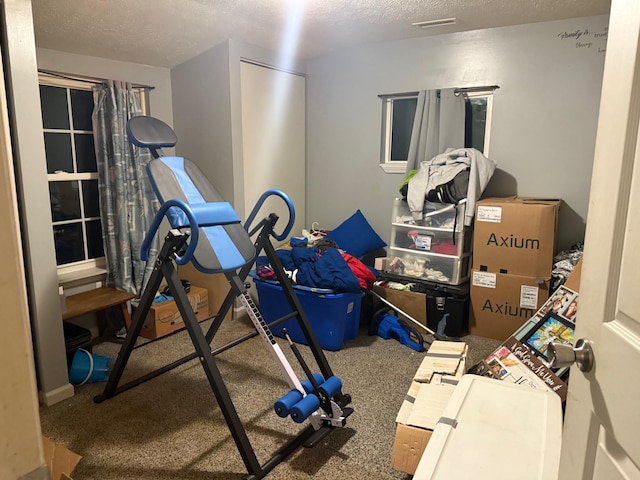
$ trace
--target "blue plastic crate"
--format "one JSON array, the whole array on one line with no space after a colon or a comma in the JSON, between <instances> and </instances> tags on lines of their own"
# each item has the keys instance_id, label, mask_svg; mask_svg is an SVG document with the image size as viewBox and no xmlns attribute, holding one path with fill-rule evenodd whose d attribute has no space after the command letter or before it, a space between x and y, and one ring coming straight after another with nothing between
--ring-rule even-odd
<instances>
[{"instance_id":1,"label":"blue plastic crate","mask_svg":"<svg viewBox=\"0 0 640 480\"><path fill-rule=\"evenodd\" d=\"M349 293L319 293L295 286L294 289L297 297L322 348L326 350L336 351L341 349L345 341L355 338L358 334L359 328L361 301L361 294ZM290 313L291 309L282 289L277 283L266 282L254 277L254 282L258 293L260 312L268 324ZM287 328L289 336L294 342L309 345L298 323L298 319L294 318L282 323L273 328L274 335L283 338L282 329Z\"/></svg>"}]
</instances>

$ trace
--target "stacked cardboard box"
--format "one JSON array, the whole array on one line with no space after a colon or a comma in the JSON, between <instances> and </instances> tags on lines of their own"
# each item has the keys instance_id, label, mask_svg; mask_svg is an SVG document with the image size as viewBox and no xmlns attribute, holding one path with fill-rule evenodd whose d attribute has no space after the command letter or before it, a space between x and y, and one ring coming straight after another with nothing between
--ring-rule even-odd
<instances>
[{"instance_id":1,"label":"stacked cardboard box","mask_svg":"<svg viewBox=\"0 0 640 480\"><path fill-rule=\"evenodd\" d=\"M467 345L462 342L454 342L434 341L425 356L412 381L408 392L396 418L397 427L392 454L392 468L413 475L435 427L456 385L466 370Z\"/></svg>"},{"instance_id":2,"label":"stacked cardboard box","mask_svg":"<svg viewBox=\"0 0 640 480\"><path fill-rule=\"evenodd\" d=\"M548 389L558 394L562 402L566 402L567 390L568 367L554 368L549 366L547 355L541 349L549 338L558 343L572 343L574 339L575 321L579 312L576 306L578 305L582 261L580 260L563 285L559 287L537 312L484 360L470 368L469 373L496 378L504 381L528 386L535 389ZM547 324L549 318L553 319Z\"/></svg>"},{"instance_id":3,"label":"stacked cardboard box","mask_svg":"<svg viewBox=\"0 0 640 480\"><path fill-rule=\"evenodd\" d=\"M153 303L148 313L139 336L149 339L155 339L161 337L185 327L182 317L174 300L169 300L159 303ZM210 318L209 312L208 291L207 289L192 285L187 295L189 302L198 321L203 321Z\"/></svg>"},{"instance_id":4,"label":"stacked cardboard box","mask_svg":"<svg viewBox=\"0 0 640 480\"><path fill-rule=\"evenodd\" d=\"M474 227L474 252L470 294L471 298L470 333L500 340L505 340L534 314L548 298L556 243L556 229L560 200L516 197L482 199L477 203Z\"/></svg>"}]
</instances>

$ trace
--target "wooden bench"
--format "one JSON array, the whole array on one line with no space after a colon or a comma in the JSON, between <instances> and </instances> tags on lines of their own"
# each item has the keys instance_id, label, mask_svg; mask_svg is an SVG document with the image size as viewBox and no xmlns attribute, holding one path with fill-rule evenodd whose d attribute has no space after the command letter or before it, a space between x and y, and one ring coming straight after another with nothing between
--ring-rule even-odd
<instances>
[{"instance_id":1,"label":"wooden bench","mask_svg":"<svg viewBox=\"0 0 640 480\"><path fill-rule=\"evenodd\" d=\"M128 301L136 298L137 295L107 287L102 287L66 297L65 302L66 308L62 316L63 320L67 320L90 313L96 313L97 317L99 332L102 337L107 322L105 311L111 307L120 306L126 326L131 323L130 315L127 306Z\"/></svg>"}]
</instances>

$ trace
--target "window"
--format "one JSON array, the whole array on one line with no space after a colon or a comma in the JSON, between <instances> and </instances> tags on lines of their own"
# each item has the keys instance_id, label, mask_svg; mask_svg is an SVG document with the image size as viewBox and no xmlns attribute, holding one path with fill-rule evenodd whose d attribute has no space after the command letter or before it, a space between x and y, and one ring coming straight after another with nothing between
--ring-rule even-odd
<instances>
[{"instance_id":1,"label":"window","mask_svg":"<svg viewBox=\"0 0 640 480\"><path fill-rule=\"evenodd\" d=\"M465 105L466 109L465 116L465 147L474 148L487 156L489 155L489 136L493 98L493 90L489 91L480 91L470 92L465 94Z\"/></svg>"},{"instance_id":2,"label":"window","mask_svg":"<svg viewBox=\"0 0 640 480\"><path fill-rule=\"evenodd\" d=\"M60 273L73 269L85 269L105 266L99 205L98 178L92 127L93 96L90 84L82 82L52 80L40 78L40 94L49 191L57 265Z\"/></svg>"},{"instance_id":3,"label":"window","mask_svg":"<svg viewBox=\"0 0 640 480\"><path fill-rule=\"evenodd\" d=\"M394 95L382 95L382 122L381 167L388 173L405 173L406 165L417 102L418 91ZM476 89L472 92L464 93L466 106L465 115L465 147L474 148L488 155L493 88L485 90Z\"/></svg>"},{"instance_id":4,"label":"window","mask_svg":"<svg viewBox=\"0 0 640 480\"><path fill-rule=\"evenodd\" d=\"M382 154L381 165L386 173L404 173L410 144L412 129L417 103L418 91L404 94L382 96L382 141L381 150Z\"/></svg>"}]
</instances>

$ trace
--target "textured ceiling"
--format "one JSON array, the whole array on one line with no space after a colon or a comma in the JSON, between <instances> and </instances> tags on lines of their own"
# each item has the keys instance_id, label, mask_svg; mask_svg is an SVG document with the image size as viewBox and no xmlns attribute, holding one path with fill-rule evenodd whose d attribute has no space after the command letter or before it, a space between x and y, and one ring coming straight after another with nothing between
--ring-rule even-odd
<instances>
[{"instance_id":1,"label":"textured ceiling","mask_svg":"<svg viewBox=\"0 0 640 480\"><path fill-rule=\"evenodd\" d=\"M38 47L161 67L173 67L203 52L229 38L275 50L286 48L300 58L309 58L358 44L410 38L414 37L595 15L608 14L611 0L82 0L32 0L36 43ZM451 17L458 19L455 25L424 29L413 27L411 23Z\"/></svg>"}]
</instances>

